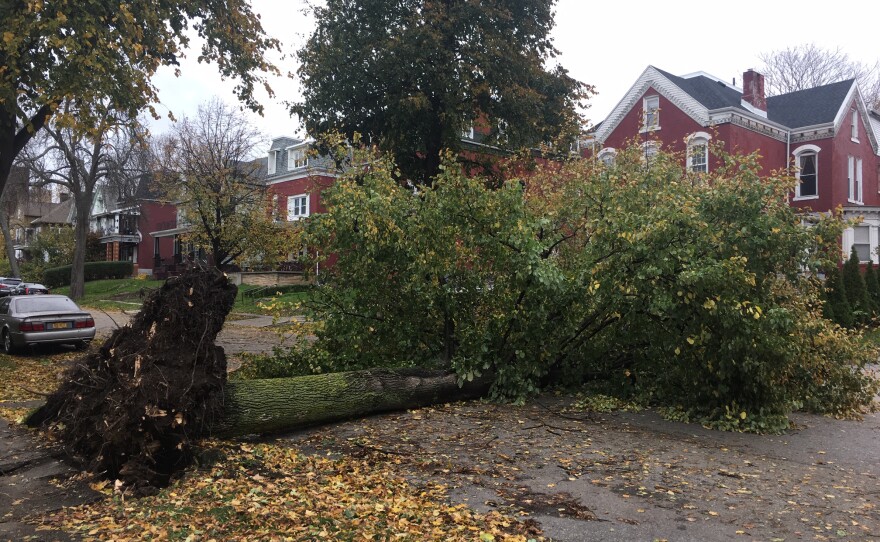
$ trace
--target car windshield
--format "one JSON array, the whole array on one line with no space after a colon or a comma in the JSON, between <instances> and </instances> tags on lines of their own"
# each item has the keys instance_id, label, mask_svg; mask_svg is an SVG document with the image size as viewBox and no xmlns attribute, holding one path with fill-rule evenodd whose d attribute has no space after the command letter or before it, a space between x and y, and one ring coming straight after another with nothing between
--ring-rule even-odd
<instances>
[{"instance_id":1,"label":"car windshield","mask_svg":"<svg viewBox=\"0 0 880 542\"><path fill-rule=\"evenodd\" d=\"M35 296L33 297L21 298L15 300L15 312L21 313L42 312L59 312L78 311L79 309L73 301L67 298L49 298L42 296Z\"/></svg>"},{"instance_id":2,"label":"car windshield","mask_svg":"<svg viewBox=\"0 0 880 542\"><path fill-rule=\"evenodd\" d=\"M21 283L21 279L9 278L5 278L1 280L0 281L0 282L10 285L17 285Z\"/></svg>"}]
</instances>

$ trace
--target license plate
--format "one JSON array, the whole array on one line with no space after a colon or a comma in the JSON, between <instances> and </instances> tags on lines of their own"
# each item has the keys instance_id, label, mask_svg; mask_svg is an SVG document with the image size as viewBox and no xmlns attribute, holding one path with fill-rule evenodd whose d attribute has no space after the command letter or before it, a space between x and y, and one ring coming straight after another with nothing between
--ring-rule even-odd
<instances>
[{"instance_id":1,"label":"license plate","mask_svg":"<svg viewBox=\"0 0 880 542\"><path fill-rule=\"evenodd\" d=\"M71 326L69 322L52 322L49 327L52 329L67 329Z\"/></svg>"}]
</instances>

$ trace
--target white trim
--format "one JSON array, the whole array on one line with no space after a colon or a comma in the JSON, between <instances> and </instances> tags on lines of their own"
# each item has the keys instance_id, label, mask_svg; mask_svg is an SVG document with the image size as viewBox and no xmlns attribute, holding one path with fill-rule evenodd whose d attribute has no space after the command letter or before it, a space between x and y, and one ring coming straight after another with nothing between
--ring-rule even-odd
<instances>
[{"instance_id":1,"label":"white trim","mask_svg":"<svg viewBox=\"0 0 880 542\"><path fill-rule=\"evenodd\" d=\"M606 164L609 164L605 161L606 157L610 157L612 164L617 154L617 150L612 147L605 147L596 154L597 159L601 162Z\"/></svg>"},{"instance_id":2,"label":"white trim","mask_svg":"<svg viewBox=\"0 0 880 542\"><path fill-rule=\"evenodd\" d=\"M709 122L708 110L695 99L665 77L654 66L648 66L630 89L618 103L602 124L595 134L597 140L604 141L619 125L628 112L638 103L649 88L653 88L655 93L665 98L700 125L707 126Z\"/></svg>"},{"instance_id":3,"label":"white trim","mask_svg":"<svg viewBox=\"0 0 880 542\"><path fill-rule=\"evenodd\" d=\"M804 144L794 149L791 153L794 159L795 176L799 181L795 187L795 193L793 201L801 201L813 199L818 199L819 195L819 178L818 174L819 170L818 159L821 148L812 144ZM814 156L815 182L815 194L802 196L800 193L801 182L800 181L800 168L801 156L805 154L810 154Z\"/></svg>"},{"instance_id":4,"label":"white trim","mask_svg":"<svg viewBox=\"0 0 880 542\"><path fill-rule=\"evenodd\" d=\"M287 196L287 221L292 222L308 217L310 214L310 199L308 193L300 194ZM304 200L304 205L298 205L297 200Z\"/></svg>"},{"instance_id":5,"label":"white trim","mask_svg":"<svg viewBox=\"0 0 880 542\"><path fill-rule=\"evenodd\" d=\"M709 143L712 138L711 135L706 132L699 131L691 134L686 138L687 152L686 163L687 171L695 173L708 173L709 169ZM692 149L699 146L704 148L703 154L705 161L700 171L694 171L694 167Z\"/></svg>"},{"instance_id":6,"label":"white trim","mask_svg":"<svg viewBox=\"0 0 880 542\"><path fill-rule=\"evenodd\" d=\"M660 113L660 96L657 94L645 95L642 100L642 120L640 133L655 131L659 131L661 128L659 119ZM652 118L652 122L649 126L648 121L649 114ZM650 102L656 102L656 105L650 106Z\"/></svg>"},{"instance_id":7,"label":"white trim","mask_svg":"<svg viewBox=\"0 0 880 542\"><path fill-rule=\"evenodd\" d=\"M746 101L741 99L741 106L745 109L754 114L767 120L767 111L762 110L756 107L750 103Z\"/></svg>"},{"instance_id":8,"label":"white trim","mask_svg":"<svg viewBox=\"0 0 880 542\"><path fill-rule=\"evenodd\" d=\"M279 154L279 150L270 150L268 154L267 169L267 174L272 175L276 173L277 169L277 162Z\"/></svg>"},{"instance_id":9,"label":"white trim","mask_svg":"<svg viewBox=\"0 0 880 542\"><path fill-rule=\"evenodd\" d=\"M860 143L858 136L859 113L857 107L851 110L851 141L855 143Z\"/></svg>"}]
</instances>

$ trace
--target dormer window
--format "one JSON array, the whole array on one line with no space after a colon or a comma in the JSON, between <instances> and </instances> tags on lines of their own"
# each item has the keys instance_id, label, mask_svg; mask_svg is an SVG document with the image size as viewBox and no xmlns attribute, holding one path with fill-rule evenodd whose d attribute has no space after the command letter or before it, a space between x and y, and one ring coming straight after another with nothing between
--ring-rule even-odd
<instances>
[{"instance_id":1,"label":"dormer window","mask_svg":"<svg viewBox=\"0 0 880 542\"><path fill-rule=\"evenodd\" d=\"M696 132L687 138L687 167L689 171L696 173L708 173L708 146L711 136L705 132Z\"/></svg>"},{"instance_id":2,"label":"dormer window","mask_svg":"<svg viewBox=\"0 0 880 542\"><path fill-rule=\"evenodd\" d=\"M268 158L267 171L270 176L276 173L277 164L276 164L279 152L276 150L274 150L269 152Z\"/></svg>"},{"instance_id":3,"label":"dormer window","mask_svg":"<svg viewBox=\"0 0 880 542\"><path fill-rule=\"evenodd\" d=\"M859 142L858 133L858 122L859 118L857 109L851 112L851 140L857 143Z\"/></svg>"},{"instance_id":4,"label":"dormer window","mask_svg":"<svg viewBox=\"0 0 880 542\"><path fill-rule=\"evenodd\" d=\"M795 161L796 173L799 182L795 189L795 200L802 199L813 199L818 197L818 154L821 149L815 145L804 145L797 148L793 153Z\"/></svg>"},{"instance_id":5,"label":"dormer window","mask_svg":"<svg viewBox=\"0 0 880 542\"><path fill-rule=\"evenodd\" d=\"M659 96L653 95L655 96L648 96L643 99L643 131L658 130L660 129L659 120Z\"/></svg>"},{"instance_id":6,"label":"dormer window","mask_svg":"<svg viewBox=\"0 0 880 542\"><path fill-rule=\"evenodd\" d=\"M291 170L308 166L308 156L305 148L300 148L298 149L288 149L288 170Z\"/></svg>"}]
</instances>

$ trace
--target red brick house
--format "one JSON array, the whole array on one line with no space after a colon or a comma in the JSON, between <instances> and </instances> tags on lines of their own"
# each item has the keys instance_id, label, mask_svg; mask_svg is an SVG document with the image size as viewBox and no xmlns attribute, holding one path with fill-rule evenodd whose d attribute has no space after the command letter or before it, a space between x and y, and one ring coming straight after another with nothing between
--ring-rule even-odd
<instances>
[{"instance_id":1,"label":"red brick house","mask_svg":"<svg viewBox=\"0 0 880 542\"><path fill-rule=\"evenodd\" d=\"M806 90L770 97L764 95L764 76L750 69L743 74L742 88L702 72L680 76L649 66L587 141L590 154L601 160L612 160L616 150L636 138L641 141L647 156L659 149L683 153L686 167L696 171L707 171L716 166L707 143L721 143L727 153L759 152L764 173L792 166L800 183L790 197L792 206L822 212L841 207L847 217L864 217L861 224L845 231L841 246L846 257L854 245L864 262L880 263L877 252L880 221L880 113L868 109L854 80L847 80Z\"/></svg>"}]
</instances>

